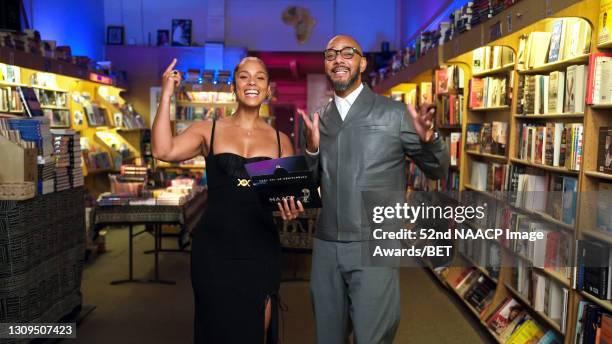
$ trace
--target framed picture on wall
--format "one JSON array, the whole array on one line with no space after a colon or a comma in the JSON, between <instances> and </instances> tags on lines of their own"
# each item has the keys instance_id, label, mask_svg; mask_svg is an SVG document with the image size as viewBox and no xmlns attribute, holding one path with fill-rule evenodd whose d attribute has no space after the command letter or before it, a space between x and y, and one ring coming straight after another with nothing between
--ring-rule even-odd
<instances>
[{"instance_id":1,"label":"framed picture on wall","mask_svg":"<svg viewBox=\"0 0 612 344\"><path fill-rule=\"evenodd\" d=\"M107 45L123 45L124 43L124 27L122 26L107 26Z\"/></svg>"},{"instance_id":2,"label":"framed picture on wall","mask_svg":"<svg viewBox=\"0 0 612 344\"><path fill-rule=\"evenodd\" d=\"M192 20L186 19L172 19L172 35L171 46L190 46L191 44Z\"/></svg>"},{"instance_id":3,"label":"framed picture on wall","mask_svg":"<svg viewBox=\"0 0 612 344\"><path fill-rule=\"evenodd\" d=\"M157 30L157 46L169 46L170 42L170 35L169 30Z\"/></svg>"}]
</instances>

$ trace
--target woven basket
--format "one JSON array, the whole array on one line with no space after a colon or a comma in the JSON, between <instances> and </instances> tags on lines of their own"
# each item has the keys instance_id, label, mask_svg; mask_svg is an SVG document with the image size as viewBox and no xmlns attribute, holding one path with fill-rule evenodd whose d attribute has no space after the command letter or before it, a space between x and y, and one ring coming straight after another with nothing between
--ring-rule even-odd
<instances>
[{"instance_id":1,"label":"woven basket","mask_svg":"<svg viewBox=\"0 0 612 344\"><path fill-rule=\"evenodd\" d=\"M36 194L36 190L34 182L15 182L13 183L0 183L0 200L24 200L34 198Z\"/></svg>"}]
</instances>

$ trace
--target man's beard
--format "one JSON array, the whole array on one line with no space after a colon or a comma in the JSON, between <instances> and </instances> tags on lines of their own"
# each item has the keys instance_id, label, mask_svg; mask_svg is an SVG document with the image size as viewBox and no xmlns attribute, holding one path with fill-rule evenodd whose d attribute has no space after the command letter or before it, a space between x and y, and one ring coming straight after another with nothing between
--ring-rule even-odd
<instances>
[{"instance_id":1,"label":"man's beard","mask_svg":"<svg viewBox=\"0 0 612 344\"><path fill-rule=\"evenodd\" d=\"M347 82L336 81L332 80L330 76L328 74L327 76L333 87L334 91L339 92L343 92L345 91L354 85L357 81L359 77L359 73L355 73Z\"/></svg>"}]
</instances>

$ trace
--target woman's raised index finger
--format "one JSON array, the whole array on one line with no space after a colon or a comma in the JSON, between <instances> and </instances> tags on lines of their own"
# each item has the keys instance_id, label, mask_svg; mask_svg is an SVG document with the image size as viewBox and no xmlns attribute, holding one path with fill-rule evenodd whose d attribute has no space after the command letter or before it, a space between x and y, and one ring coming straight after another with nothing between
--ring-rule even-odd
<instances>
[{"instance_id":1,"label":"woman's raised index finger","mask_svg":"<svg viewBox=\"0 0 612 344\"><path fill-rule=\"evenodd\" d=\"M176 65L177 61L176 57L175 59L174 57L173 59L168 67L166 68L165 73L167 73L173 70L175 65Z\"/></svg>"}]
</instances>

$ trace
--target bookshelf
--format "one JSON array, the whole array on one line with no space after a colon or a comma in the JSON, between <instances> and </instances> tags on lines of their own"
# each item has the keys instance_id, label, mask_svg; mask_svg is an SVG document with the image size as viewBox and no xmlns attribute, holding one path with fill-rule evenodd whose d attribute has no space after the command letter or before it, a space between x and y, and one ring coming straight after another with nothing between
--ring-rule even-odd
<instances>
[{"instance_id":1,"label":"bookshelf","mask_svg":"<svg viewBox=\"0 0 612 344\"><path fill-rule=\"evenodd\" d=\"M589 59L590 54L584 54L579 56L552 63L547 63L533 68L522 70L518 70L518 74L534 74L545 73L554 71L559 70L571 65L578 64L587 64Z\"/></svg>"},{"instance_id":2,"label":"bookshelf","mask_svg":"<svg viewBox=\"0 0 612 344\"><path fill-rule=\"evenodd\" d=\"M551 113L547 114L527 114L523 115L519 114L513 114L513 117L517 120L536 120L559 119L571 119L575 118L580 119L584 117L584 113Z\"/></svg>"},{"instance_id":3,"label":"bookshelf","mask_svg":"<svg viewBox=\"0 0 612 344\"><path fill-rule=\"evenodd\" d=\"M492 107L484 107L470 108L469 110L473 112L485 112L502 111L506 111L510 109L510 106L496 106Z\"/></svg>"},{"instance_id":4,"label":"bookshelf","mask_svg":"<svg viewBox=\"0 0 612 344\"><path fill-rule=\"evenodd\" d=\"M612 233L597 228L597 200L594 195L602 186L612 184L612 174L598 172L598 132L601 127L612 127L612 118L607 110L612 109L611 104L593 105L584 104L583 110L573 111L567 110L538 113L519 111L519 81L521 77L541 75L562 71L573 65L588 65L591 53L599 51L611 52L612 43L597 45L600 0L566 1L553 1L523 0L487 22L461 34L437 48L436 56L439 64L459 64L470 67L465 71L468 78L482 78L507 74L512 80L511 102L504 106L468 108L462 120L463 139L470 123L483 123L497 121L508 122L508 139L505 155L493 154L467 149L464 140L461 153L463 158L460 166L461 190L473 191L499 202L504 201L503 193L478 189L471 184L470 175L472 162L498 163L525 168L532 173L575 179L578 192L573 226L564 222L544 211L520 208L510 203L508 208L512 211L550 225L569 238L572 246L579 240L588 240L608 247L612 247ZM565 289L568 295L564 300L565 319L560 322L554 320L548 315L536 310L532 301L513 287L513 267L502 265L494 297L488 312L481 314L475 310L453 286L453 282L461 274L462 268L454 265L459 262L477 266L478 261L457 253L454 264L440 273L428 265L437 279L457 297L486 328L487 319L506 297L512 297L523 305L543 329L557 333L565 344L574 343L580 301L588 301L612 313L612 303L598 298L582 290L576 290L574 278L567 278L564 273L531 266L528 270L544 277L548 282ZM527 69L519 67L518 63L482 71L473 72L472 61L474 50L483 46L506 46L519 53L520 36L537 31L550 33L554 23L562 18L572 18L577 15L592 30L587 40L590 45L590 51L549 63L538 64ZM566 125L574 123L583 125L582 162L578 169L542 164L519 158L520 129L523 124L542 126L547 122L557 122ZM501 258L507 262L519 260L530 262L529 258L503 246ZM376 86L379 92L383 94L405 80L397 75ZM403 73L407 75L418 75L433 67L423 61L418 64L411 65ZM501 24L501 36L491 37L488 23L496 23L498 17ZM509 17L515 17L512 29L506 25ZM500 338L487 327L488 332L500 343ZM478 271L486 275L484 267L477 267ZM574 267L574 257L569 266Z\"/></svg>"}]
</instances>

